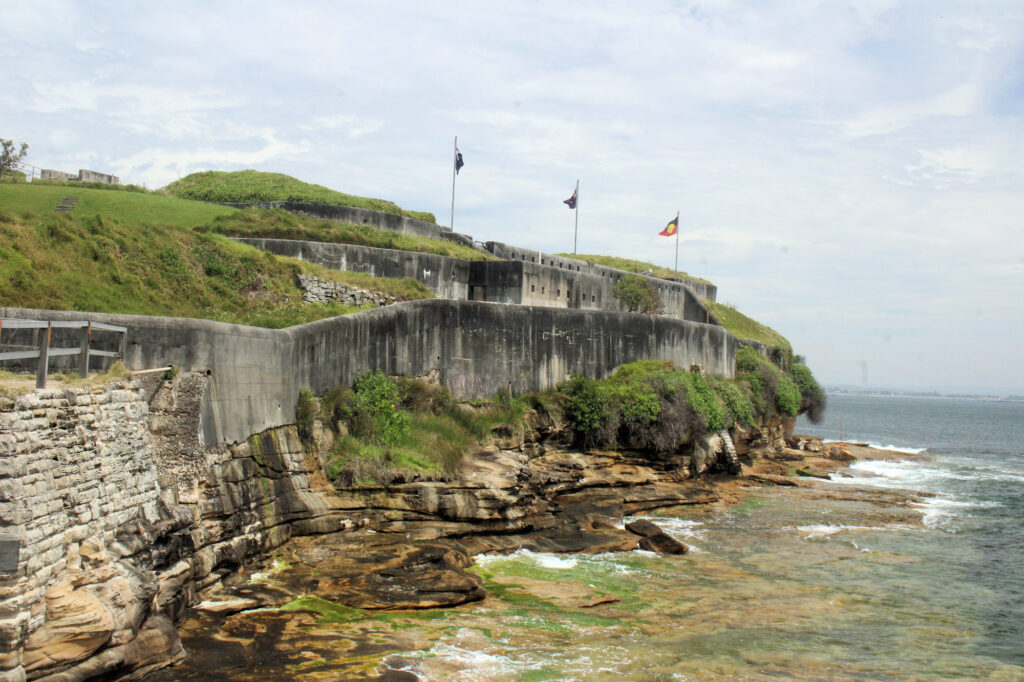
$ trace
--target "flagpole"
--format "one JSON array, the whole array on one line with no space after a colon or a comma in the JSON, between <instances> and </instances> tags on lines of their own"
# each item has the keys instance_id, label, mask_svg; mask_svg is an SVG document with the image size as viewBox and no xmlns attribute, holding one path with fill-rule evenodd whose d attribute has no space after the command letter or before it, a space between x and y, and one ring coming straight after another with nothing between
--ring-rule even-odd
<instances>
[{"instance_id":1,"label":"flagpole","mask_svg":"<svg viewBox=\"0 0 1024 682\"><path fill-rule=\"evenodd\" d=\"M453 172L452 181L452 193L451 204L450 225L450 229L453 230L454 214L455 183L456 175L457 144L457 136L455 136L453 146L453 155L452 168Z\"/></svg>"},{"instance_id":2,"label":"flagpole","mask_svg":"<svg viewBox=\"0 0 1024 682\"><path fill-rule=\"evenodd\" d=\"M676 234L675 257L675 281L678 282L679 281L678 272L678 260L679 238L679 221L680 213L681 212L677 211L676 226Z\"/></svg>"},{"instance_id":3,"label":"flagpole","mask_svg":"<svg viewBox=\"0 0 1024 682\"><path fill-rule=\"evenodd\" d=\"M574 233L574 242L573 259L576 260L577 250L578 222L579 196L579 178L576 184L576 189L574 193L576 198L574 212L575 216Z\"/></svg>"}]
</instances>

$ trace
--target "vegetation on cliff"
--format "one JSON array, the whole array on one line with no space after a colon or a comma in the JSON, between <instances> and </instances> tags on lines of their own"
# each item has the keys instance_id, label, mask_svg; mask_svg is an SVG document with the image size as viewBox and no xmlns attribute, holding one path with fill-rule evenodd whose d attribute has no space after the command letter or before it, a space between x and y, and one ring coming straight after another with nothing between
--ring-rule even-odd
<instances>
[{"instance_id":1,"label":"vegetation on cliff","mask_svg":"<svg viewBox=\"0 0 1024 682\"><path fill-rule=\"evenodd\" d=\"M378 371L361 374L351 387L338 386L318 400L307 389L301 393L297 408L297 419L300 436L311 437L314 418L322 419L335 434L326 469L329 477L343 487L387 484L417 477L447 479L457 472L465 454L490 437L522 430L524 415L533 402L531 398L512 398L507 395L494 401L482 401L475 405L457 404L445 388L414 379L388 377Z\"/></svg>"},{"instance_id":2,"label":"vegetation on cliff","mask_svg":"<svg viewBox=\"0 0 1024 682\"><path fill-rule=\"evenodd\" d=\"M341 273L297 260L278 257L235 242L204 227L205 223L238 210L144 193L106 191L35 184L0 185L0 298L6 306L203 318L268 327L283 327L359 310L339 304L305 304L296 277L301 272L406 299L430 297L430 292L418 281L371 278L365 274ZM54 213L54 207L67 195L80 199L71 213Z\"/></svg>"},{"instance_id":3,"label":"vegetation on cliff","mask_svg":"<svg viewBox=\"0 0 1024 682\"><path fill-rule=\"evenodd\" d=\"M824 396L807 367L791 355L777 354L778 365L751 348L741 348L736 380L707 376L658 361L640 361L621 366L610 378L598 380L576 375L553 390L516 397L503 392L492 400L458 404L445 388L414 379L388 377L378 371L359 375L351 387L340 386L318 399L308 389L301 392L296 415L301 437L312 438L314 420L322 419L336 436L327 458L327 475L341 487L385 485L418 477L447 479L457 472L465 455L482 444L515 447L529 441L540 424L551 433L564 432L585 447L624 447L658 456L676 452L703 434L734 426L754 426L759 418L809 411L813 419L824 407Z\"/></svg>"},{"instance_id":4,"label":"vegetation on cliff","mask_svg":"<svg viewBox=\"0 0 1024 682\"><path fill-rule=\"evenodd\" d=\"M673 280L677 273L671 269L642 261L612 256L588 254L577 254L576 258L597 265L614 268L638 274L644 274L662 279ZM705 284L712 284L708 280L679 271L678 274L679 278ZM555 255L570 258L574 256L569 253L559 253Z\"/></svg>"},{"instance_id":5,"label":"vegetation on cliff","mask_svg":"<svg viewBox=\"0 0 1024 682\"><path fill-rule=\"evenodd\" d=\"M433 223L437 221L432 213L404 210L390 201L351 195L314 184L307 183L287 175L249 170L228 172L212 171L193 173L166 186L164 190L172 196L209 202L244 203L285 201L334 205L368 209L399 215Z\"/></svg>"}]
</instances>

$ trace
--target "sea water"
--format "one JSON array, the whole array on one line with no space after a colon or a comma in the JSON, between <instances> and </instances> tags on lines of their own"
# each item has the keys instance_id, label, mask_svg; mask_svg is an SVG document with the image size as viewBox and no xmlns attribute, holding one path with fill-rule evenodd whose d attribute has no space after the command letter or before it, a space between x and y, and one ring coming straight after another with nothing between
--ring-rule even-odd
<instances>
[{"instance_id":1,"label":"sea water","mask_svg":"<svg viewBox=\"0 0 1024 682\"><path fill-rule=\"evenodd\" d=\"M801 421L797 431L839 440L841 416L844 438L931 457L925 460L855 462L847 477L795 491L775 488L756 489L735 507L714 510L694 508L649 517L693 549L686 557L668 557L642 552L569 557L522 552L476 559L491 597L482 604L449 611L431 647L389 659L423 679L508 680L565 679L1024 679L1024 446L1021 439L1024 404L959 400L832 396L826 421L816 426ZM588 607L596 594L618 601Z\"/></svg>"},{"instance_id":2,"label":"sea water","mask_svg":"<svg viewBox=\"0 0 1024 682\"><path fill-rule=\"evenodd\" d=\"M680 507L646 516L692 548L686 556L665 556L642 551L587 555L557 555L521 551L505 556L477 556L474 570L484 579L487 599L455 608L393 613L345 611L343 619L266 609L228 619L217 637L253 637L246 662L200 667L207 631L186 640L195 668L175 668L158 679L291 680L386 679L457 680L838 680L969 679L1024 680L1024 452L1018 431L1024 422L1024 404L975 401L831 396L826 422L818 426L800 422L798 431L839 440L842 417L844 438L904 450L907 460L859 461L833 481L806 480L808 488L752 487L737 505Z\"/></svg>"}]
</instances>

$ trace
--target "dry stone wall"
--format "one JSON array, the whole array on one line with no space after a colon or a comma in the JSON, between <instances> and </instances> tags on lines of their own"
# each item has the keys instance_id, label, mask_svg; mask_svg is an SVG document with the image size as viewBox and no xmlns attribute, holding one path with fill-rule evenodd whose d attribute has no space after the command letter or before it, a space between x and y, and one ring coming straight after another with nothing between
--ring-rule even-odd
<instances>
[{"instance_id":1,"label":"dry stone wall","mask_svg":"<svg viewBox=\"0 0 1024 682\"><path fill-rule=\"evenodd\" d=\"M323 279L313 275L299 274L298 279L299 286L303 291L304 303L317 303L326 304L333 301L338 301L347 305L359 306L368 305L382 306L396 303L397 299L393 296L381 292L365 290L338 282Z\"/></svg>"}]
</instances>

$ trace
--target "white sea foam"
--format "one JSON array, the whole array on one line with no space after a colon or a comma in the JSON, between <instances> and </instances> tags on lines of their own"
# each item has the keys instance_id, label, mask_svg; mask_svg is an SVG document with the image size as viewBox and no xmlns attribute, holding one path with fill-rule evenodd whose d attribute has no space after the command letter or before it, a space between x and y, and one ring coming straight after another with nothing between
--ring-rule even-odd
<instances>
[{"instance_id":1,"label":"white sea foam","mask_svg":"<svg viewBox=\"0 0 1024 682\"><path fill-rule=\"evenodd\" d=\"M923 511L922 522L927 527L945 527L952 519L961 514L964 510L972 508L992 508L1002 506L1000 503L992 501L984 502L966 501L946 495L941 495L913 505Z\"/></svg>"},{"instance_id":2,"label":"white sea foam","mask_svg":"<svg viewBox=\"0 0 1024 682\"><path fill-rule=\"evenodd\" d=\"M809 540L819 538L829 537L838 533L846 531L879 531L890 530L886 527L845 525L820 524L798 526L796 530L805 534L805 539Z\"/></svg>"},{"instance_id":3,"label":"white sea foam","mask_svg":"<svg viewBox=\"0 0 1024 682\"><path fill-rule=\"evenodd\" d=\"M575 557L559 555L551 553L540 553L525 549L520 549L515 552L504 555L487 555L475 557L475 561L478 565L485 566L498 562L518 559L528 561L544 568L557 569L570 569L576 566L579 560Z\"/></svg>"},{"instance_id":4,"label":"white sea foam","mask_svg":"<svg viewBox=\"0 0 1024 682\"><path fill-rule=\"evenodd\" d=\"M675 539L688 545L692 551L701 551L694 543L705 539L706 533L703 522L673 517L634 516L625 519L623 523L639 520L648 520L659 526L662 530Z\"/></svg>"},{"instance_id":5,"label":"white sea foam","mask_svg":"<svg viewBox=\"0 0 1024 682\"><path fill-rule=\"evenodd\" d=\"M885 445L876 442L870 441L866 443L868 447L880 450L885 450L909 454L920 454L926 451L927 447L914 448L916 447L899 446L891 444ZM827 444L838 444L842 442L851 443L851 440L844 441L834 440L824 440L823 442Z\"/></svg>"}]
</instances>

